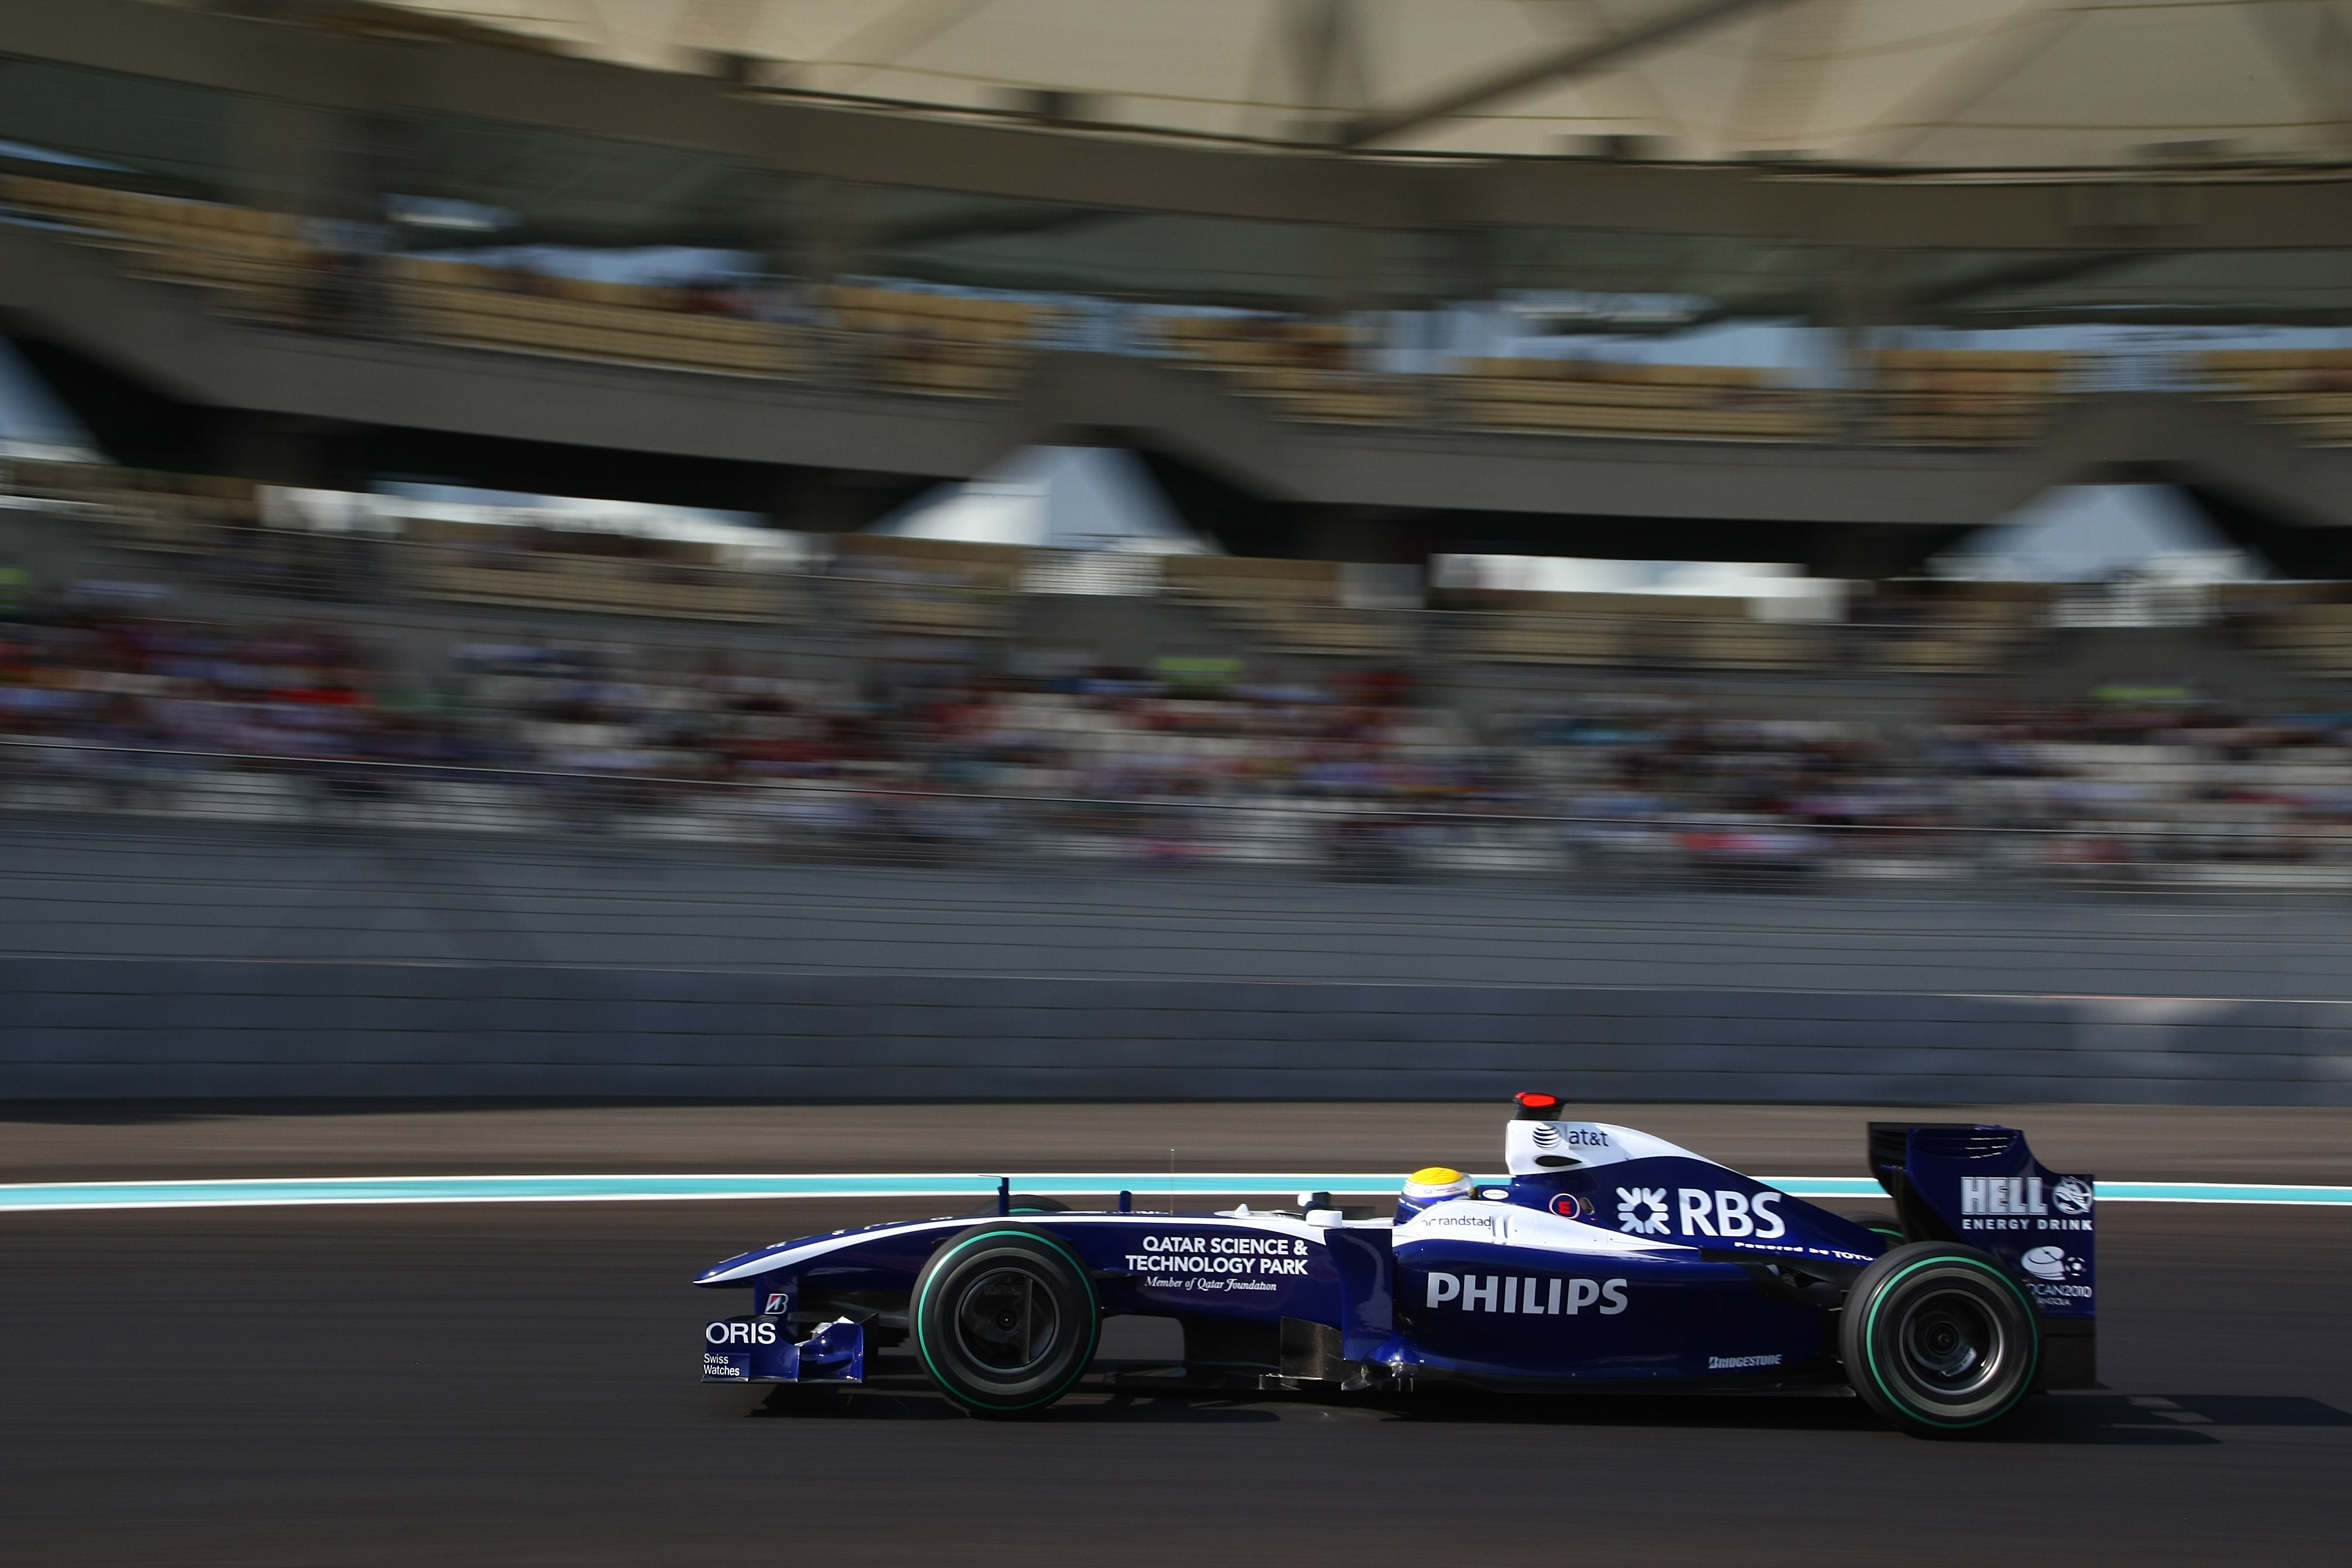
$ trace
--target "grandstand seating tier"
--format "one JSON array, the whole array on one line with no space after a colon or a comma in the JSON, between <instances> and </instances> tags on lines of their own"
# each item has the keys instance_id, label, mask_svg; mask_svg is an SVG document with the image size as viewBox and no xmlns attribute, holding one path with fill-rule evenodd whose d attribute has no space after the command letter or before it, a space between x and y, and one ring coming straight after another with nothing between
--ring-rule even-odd
<instances>
[{"instance_id":1,"label":"grandstand seating tier","mask_svg":"<svg viewBox=\"0 0 2352 1568\"><path fill-rule=\"evenodd\" d=\"M460 602L625 615L772 623L779 618L781 604L772 587L756 575L538 552L516 552L488 559L446 546L412 546L402 564L415 589L423 596Z\"/></svg>"},{"instance_id":2,"label":"grandstand seating tier","mask_svg":"<svg viewBox=\"0 0 2352 1568\"><path fill-rule=\"evenodd\" d=\"M369 257L312 244L302 220L285 215L58 180L11 176L0 184L0 199L67 226L79 240L119 249L130 272L205 288L229 311L294 324L401 331L477 349L557 355L735 375L808 378L820 364L893 392L940 397L1003 397L1019 390L1027 353L1066 311L1055 304L913 287L832 286L806 298L837 340L823 357L813 329L719 312L748 306L705 291L541 275L446 258ZM1463 360L1444 377L1403 376L1360 367L1368 339L1354 323L1263 314L1169 312L1136 318L1142 336L1257 399L1278 419L1381 426L1430 421L1529 435L1671 440L1822 442L1851 435L1903 446L2002 447L2032 440L2066 385L2076 359L2063 353L1890 348L1874 354L1874 385L1842 397L1779 384L1779 374L1752 367L1586 361L1532 356ZM2352 407L2330 396L2352 373L2352 355L2336 350L2209 354L2204 370L2213 388L2247 398L2289 394L2307 401L2261 407L2307 441L2352 442Z\"/></svg>"}]
</instances>

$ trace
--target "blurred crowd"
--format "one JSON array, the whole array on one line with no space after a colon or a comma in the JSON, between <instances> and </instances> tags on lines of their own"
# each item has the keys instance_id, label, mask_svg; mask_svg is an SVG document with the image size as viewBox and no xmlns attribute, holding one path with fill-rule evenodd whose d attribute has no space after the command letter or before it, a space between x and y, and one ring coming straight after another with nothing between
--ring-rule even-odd
<instances>
[{"instance_id":1,"label":"blurred crowd","mask_svg":"<svg viewBox=\"0 0 2352 1568\"><path fill-rule=\"evenodd\" d=\"M1595 865L1641 866L1673 858L1701 872L1726 878L1807 879L1831 868L1895 877L2004 863L2057 873L2111 876L2143 868L2200 865L2352 866L2352 714L2253 718L2179 690L2140 690L2054 710L1984 705L1911 726L1727 718L1692 703L1620 700L1518 718L1508 728L1541 758L1534 771L1559 786L1573 841Z\"/></svg>"},{"instance_id":2,"label":"blurred crowd","mask_svg":"<svg viewBox=\"0 0 2352 1568\"><path fill-rule=\"evenodd\" d=\"M320 627L235 628L151 614L150 592L140 584L86 584L63 605L0 621L0 735L51 737L122 748L226 752L306 759L414 757L422 734L386 699L386 681L369 651L349 637Z\"/></svg>"},{"instance_id":3,"label":"blurred crowd","mask_svg":"<svg viewBox=\"0 0 2352 1568\"><path fill-rule=\"evenodd\" d=\"M1827 876L1927 877L2002 867L2113 878L2193 867L2352 874L2352 718L2252 718L2177 692L2138 692L2061 711L1966 711L1912 725L1733 717L1692 700L1604 696L1485 715L1458 710L1397 671L1352 671L1302 684L1101 668L986 676L953 664L885 661L821 678L718 647L655 648L517 641L463 645L426 670L366 637L317 625L232 626L186 618L130 584L85 584L51 604L21 604L0 626L0 793L16 805L71 805L60 789L118 805L261 816L363 809L399 825L562 831L579 827L745 841L816 856L942 862L1051 848L1168 863L1304 864L1372 878L1431 870L1569 870L1593 881L1692 879L1793 885Z\"/></svg>"}]
</instances>

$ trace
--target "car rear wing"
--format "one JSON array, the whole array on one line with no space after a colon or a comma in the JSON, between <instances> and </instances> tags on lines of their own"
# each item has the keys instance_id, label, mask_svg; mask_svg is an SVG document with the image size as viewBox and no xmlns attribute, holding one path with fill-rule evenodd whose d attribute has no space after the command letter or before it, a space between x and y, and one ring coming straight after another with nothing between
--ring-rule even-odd
<instances>
[{"instance_id":1,"label":"car rear wing","mask_svg":"<svg viewBox=\"0 0 2352 1568\"><path fill-rule=\"evenodd\" d=\"M2057 1388L2095 1386L2095 1181L2091 1175L2053 1173L2034 1157L2021 1130L1986 1124L1873 1122L1868 1131L1870 1173L1894 1199L1904 1235L1910 1240L1940 1240L1978 1247L2000 1260L2040 1310L2043 1326L2043 1386Z\"/></svg>"}]
</instances>

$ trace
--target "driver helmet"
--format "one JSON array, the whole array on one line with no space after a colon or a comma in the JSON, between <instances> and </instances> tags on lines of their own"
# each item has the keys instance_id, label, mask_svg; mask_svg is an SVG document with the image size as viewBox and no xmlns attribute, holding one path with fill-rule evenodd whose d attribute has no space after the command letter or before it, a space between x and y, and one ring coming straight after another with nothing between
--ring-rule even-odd
<instances>
[{"instance_id":1,"label":"driver helmet","mask_svg":"<svg viewBox=\"0 0 2352 1568\"><path fill-rule=\"evenodd\" d=\"M1400 1215L1415 1213L1433 1205L1470 1195L1473 1190L1471 1176L1451 1167L1433 1166L1417 1170L1407 1178L1403 1187L1400 1205Z\"/></svg>"}]
</instances>

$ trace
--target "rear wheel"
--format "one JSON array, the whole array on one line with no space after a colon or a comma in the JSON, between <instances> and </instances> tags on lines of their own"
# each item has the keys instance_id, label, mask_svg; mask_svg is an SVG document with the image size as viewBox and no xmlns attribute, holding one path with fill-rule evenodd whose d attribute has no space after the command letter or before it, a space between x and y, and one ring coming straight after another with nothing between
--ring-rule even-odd
<instances>
[{"instance_id":1,"label":"rear wheel","mask_svg":"<svg viewBox=\"0 0 2352 1568\"><path fill-rule=\"evenodd\" d=\"M1099 1337L1100 1313L1079 1258L1053 1237L1013 1223L975 1226L943 1245L917 1277L910 1315L915 1345L926 1369L952 1401L976 1415L1008 1415L1041 1409L1065 1394L1090 1363Z\"/></svg>"},{"instance_id":2,"label":"rear wheel","mask_svg":"<svg viewBox=\"0 0 2352 1568\"><path fill-rule=\"evenodd\" d=\"M1954 1436L1983 1428L2013 1411L2035 1385L2041 1342L2039 1313L1993 1258L1977 1249L1932 1242L1897 1247L1874 1261L1857 1278L1840 1317L1840 1346L1848 1378L1867 1405L1905 1430L1919 1436Z\"/></svg>"}]
</instances>

